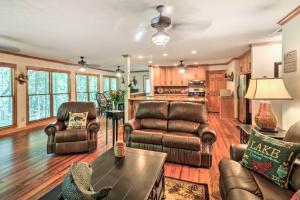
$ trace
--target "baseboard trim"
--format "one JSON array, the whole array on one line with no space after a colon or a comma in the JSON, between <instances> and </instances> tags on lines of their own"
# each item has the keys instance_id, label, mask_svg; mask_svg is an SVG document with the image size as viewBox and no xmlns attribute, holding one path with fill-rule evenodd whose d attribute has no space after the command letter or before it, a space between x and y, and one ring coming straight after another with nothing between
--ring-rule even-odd
<instances>
[{"instance_id":1,"label":"baseboard trim","mask_svg":"<svg viewBox=\"0 0 300 200\"><path fill-rule=\"evenodd\" d=\"M27 131L35 129L41 128L54 121L55 121L55 118L50 118L52 119L49 119L37 122L31 123L24 127L13 127L1 130L0 131L0 138L4 136L5 136L16 133L20 132Z\"/></svg>"}]
</instances>

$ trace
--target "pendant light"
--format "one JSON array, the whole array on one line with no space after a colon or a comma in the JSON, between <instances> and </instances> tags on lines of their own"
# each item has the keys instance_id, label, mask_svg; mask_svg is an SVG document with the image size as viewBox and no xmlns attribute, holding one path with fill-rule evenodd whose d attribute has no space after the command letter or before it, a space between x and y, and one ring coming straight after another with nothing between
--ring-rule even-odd
<instances>
[{"instance_id":1,"label":"pendant light","mask_svg":"<svg viewBox=\"0 0 300 200\"><path fill-rule=\"evenodd\" d=\"M122 69L121 71L120 66L117 66L116 72L116 76L119 77L123 76L122 75Z\"/></svg>"},{"instance_id":2,"label":"pendant light","mask_svg":"<svg viewBox=\"0 0 300 200\"><path fill-rule=\"evenodd\" d=\"M180 60L180 63L178 67L179 69L179 73L183 74L184 72L185 74L185 65L183 64L183 60Z\"/></svg>"}]
</instances>

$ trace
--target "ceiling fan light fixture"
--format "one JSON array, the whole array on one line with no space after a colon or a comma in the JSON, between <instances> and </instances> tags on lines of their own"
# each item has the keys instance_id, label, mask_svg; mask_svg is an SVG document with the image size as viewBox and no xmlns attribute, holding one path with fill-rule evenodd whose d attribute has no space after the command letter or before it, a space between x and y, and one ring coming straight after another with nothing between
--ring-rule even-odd
<instances>
[{"instance_id":1,"label":"ceiling fan light fixture","mask_svg":"<svg viewBox=\"0 0 300 200\"><path fill-rule=\"evenodd\" d=\"M169 42L170 38L170 37L167 33L162 30L158 30L158 32L153 35L152 38L152 42L156 45L160 46L164 46Z\"/></svg>"},{"instance_id":2,"label":"ceiling fan light fixture","mask_svg":"<svg viewBox=\"0 0 300 200\"><path fill-rule=\"evenodd\" d=\"M85 72L86 70L82 65L79 69L80 72Z\"/></svg>"},{"instance_id":3,"label":"ceiling fan light fixture","mask_svg":"<svg viewBox=\"0 0 300 200\"><path fill-rule=\"evenodd\" d=\"M120 66L118 66L116 71L116 75L117 77L121 77L122 75L122 69L121 71Z\"/></svg>"},{"instance_id":4,"label":"ceiling fan light fixture","mask_svg":"<svg viewBox=\"0 0 300 200\"><path fill-rule=\"evenodd\" d=\"M185 72L184 66L183 68L179 68L179 73L184 74L182 73L186 73Z\"/></svg>"},{"instance_id":5,"label":"ceiling fan light fixture","mask_svg":"<svg viewBox=\"0 0 300 200\"><path fill-rule=\"evenodd\" d=\"M184 72L185 74L185 65L183 64L183 60L180 60L180 63L178 67L179 69L179 73L183 74Z\"/></svg>"}]
</instances>

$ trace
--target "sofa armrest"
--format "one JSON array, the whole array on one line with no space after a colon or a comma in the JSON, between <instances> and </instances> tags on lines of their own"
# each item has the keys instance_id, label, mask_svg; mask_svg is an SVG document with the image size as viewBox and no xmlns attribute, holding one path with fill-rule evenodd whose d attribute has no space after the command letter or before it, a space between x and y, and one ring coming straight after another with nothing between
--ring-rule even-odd
<instances>
[{"instance_id":1,"label":"sofa armrest","mask_svg":"<svg viewBox=\"0 0 300 200\"><path fill-rule=\"evenodd\" d=\"M47 135L50 136L54 136L57 131L60 131L64 129L64 122L60 121L56 121L55 123L52 123L46 126L44 130Z\"/></svg>"},{"instance_id":2,"label":"sofa armrest","mask_svg":"<svg viewBox=\"0 0 300 200\"><path fill-rule=\"evenodd\" d=\"M129 136L133 130L136 130L141 128L141 126L140 119L132 119L130 120L124 124L123 129L124 134L125 132L125 138L122 139L125 141L126 141L127 145L130 143L130 138Z\"/></svg>"},{"instance_id":3,"label":"sofa armrest","mask_svg":"<svg viewBox=\"0 0 300 200\"><path fill-rule=\"evenodd\" d=\"M245 151L247 147L247 144L234 144L230 145L230 155L231 159L237 161L241 161L243 157Z\"/></svg>"},{"instance_id":4,"label":"sofa armrest","mask_svg":"<svg viewBox=\"0 0 300 200\"><path fill-rule=\"evenodd\" d=\"M216 140L216 133L214 129L209 126L211 125L207 124L200 124L200 126L198 130L199 137L201 138L204 143L208 143L213 144Z\"/></svg>"},{"instance_id":5,"label":"sofa armrest","mask_svg":"<svg viewBox=\"0 0 300 200\"><path fill-rule=\"evenodd\" d=\"M90 121L89 122L87 125L88 132L91 133L96 133L98 132L100 128L100 124L98 118L96 118Z\"/></svg>"},{"instance_id":6,"label":"sofa armrest","mask_svg":"<svg viewBox=\"0 0 300 200\"><path fill-rule=\"evenodd\" d=\"M130 131L139 129L141 128L141 124L139 119L133 119L129 120L126 124L125 122L124 127L125 131L126 129L130 129L132 130Z\"/></svg>"}]
</instances>

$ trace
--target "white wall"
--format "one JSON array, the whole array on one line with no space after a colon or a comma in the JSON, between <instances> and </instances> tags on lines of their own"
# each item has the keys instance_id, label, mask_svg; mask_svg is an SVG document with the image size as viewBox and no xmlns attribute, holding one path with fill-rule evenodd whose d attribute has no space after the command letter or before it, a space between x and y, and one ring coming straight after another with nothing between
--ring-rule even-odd
<instances>
[{"instance_id":1,"label":"white wall","mask_svg":"<svg viewBox=\"0 0 300 200\"><path fill-rule=\"evenodd\" d=\"M144 88L143 84L144 84L143 82L144 76L148 76L149 78L149 71L145 71L141 72L131 72L130 75L130 80L133 80L133 77L134 75L137 81L137 87L139 90L139 92L144 92Z\"/></svg>"},{"instance_id":2,"label":"white wall","mask_svg":"<svg viewBox=\"0 0 300 200\"><path fill-rule=\"evenodd\" d=\"M282 44L276 43L272 44L271 44L263 46L253 46L251 50L251 56L252 68L251 77L254 78L261 78L265 76L271 78L275 77L274 76L274 63L277 62L281 62L282 58ZM280 101L272 101L272 107L274 112L277 117L278 123L278 127L282 127L282 102ZM259 106L259 101L252 101L252 122L254 125L254 118L256 113L257 113Z\"/></svg>"},{"instance_id":3,"label":"white wall","mask_svg":"<svg viewBox=\"0 0 300 200\"><path fill-rule=\"evenodd\" d=\"M78 72L79 67L75 65L74 66L61 64L53 62L51 62L35 59L28 58L0 53L0 62L12 63L17 65L16 72L17 76L18 75L23 72L26 73L26 66L37 67L41 67L57 69L61 69L70 71L71 87L71 101L75 101L75 73ZM17 126L18 128L25 127L26 125L26 84L21 85L17 83ZM109 75L113 76L116 74L104 71L89 69L85 71L88 73L100 74L99 88L103 88L101 87L102 81L102 76L105 75Z\"/></svg>"},{"instance_id":4,"label":"white wall","mask_svg":"<svg viewBox=\"0 0 300 200\"><path fill-rule=\"evenodd\" d=\"M283 121L282 119L283 128L287 130L291 125L300 120L300 14L293 19L284 25L283 26L283 54L293 50L297 50L297 72L285 73L283 75L284 82L288 91L294 100L288 101L284 101L282 107L282 111Z\"/></svg>"}]
</instances>

